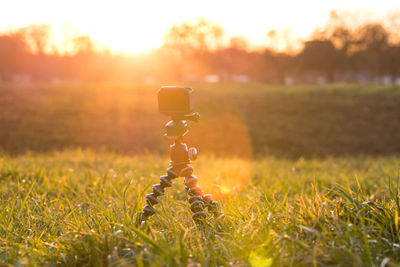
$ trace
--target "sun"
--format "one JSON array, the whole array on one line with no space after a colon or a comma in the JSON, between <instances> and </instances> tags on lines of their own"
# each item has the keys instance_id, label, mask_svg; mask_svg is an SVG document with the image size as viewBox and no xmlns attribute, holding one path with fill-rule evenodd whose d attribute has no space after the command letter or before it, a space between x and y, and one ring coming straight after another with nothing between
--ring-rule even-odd
<instances>
[{"instance_id":1,"label":"sun","mask_svg":"<svg viewBox=\"0 0 400 267\"><path fill-rule=\"evenodd\" d=\"M77 16L69 23L79 32L90 35L93 40L100 46L108 46L114 52L118 52L137 53L144 52L162 45L162 37L172 22L162 23L159 16L157 18L157 10L150 8L148 4L144 1L128 1L104 2L99 1L93 8L93 12L88 16L81 14ZM89 10L89 6L83 6L84 10Z\"/></svg>"},{"instance_id":2,"label":"sun","mask_svg":"<svg viewBox=\"0 0 400 267\"><path fill-rule=\"evenodd\" d=\"M138 28L135 26L129 27L126 25L123 27L115 23L115 28L119 28L119 30L114 30L109 28L109 25L104 25L105 27L100 26L102 30L95 28L87 30L91 33L90 35L97 44L101 46L106 46L110 47L112 51L117 52L138 53L145 52L151 49L162 46L162 37L159 35L163 35L156 29L150 30L147 32L148 30L142 28ZM150 32L159 32L156 34L150 34Z\"/></svg>"}]
</instances>

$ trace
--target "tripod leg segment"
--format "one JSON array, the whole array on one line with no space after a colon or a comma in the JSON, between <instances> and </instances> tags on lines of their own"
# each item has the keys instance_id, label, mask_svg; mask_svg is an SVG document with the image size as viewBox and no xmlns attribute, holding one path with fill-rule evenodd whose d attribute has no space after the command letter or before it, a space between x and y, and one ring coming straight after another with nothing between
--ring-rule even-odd
<instances>
[{"instance_id":1,"label":"tripod leg segment","mask_svg":"<svg viewBox=\"0 0 400 267\"><path fill-rule=\"evenodd\" d=\"M220 210L219 204L217 201L213 201L212 199L212 195L210 194L207 194L203 195L203 201L204 201L207 208L209 212L210 212L216 217L223 215Z\"/></svg>"},{"instance_id":2,"label":"tripod leg segment","mask_svg":"<svg viewBox=\"0 0 400 267\"><path fill-rule=\"evenodd\" d=\"M201 190L200 186L196 185L199 179L191 173L193 173L193 168L191 167L187 167L180 172L186 172L181 175L186 178L183 181L186 186L185 189L188 193L190 196L189 200L190 204L195 203L195 204L200 206L201 205L197 203L197 201L201 201L203 203L202 208L206 207L210 213L211 212L215 217L222 215L220 211L219 204L217 201L213 201L212 199L212 195L210 194L204 194L203 190Z\"/></svg>"},{"instance_id":3,"label":"tripod leg segment","mask_svg":"<svg viewBox=\"0 0 400 267\"><path fill-rule=\"evenodd\" d=\"M192 174L194 169L190 166L187 166L180 171L180 176L184 177L184 182L186 191L190 197L189 198L190 208L193 213L192 217L195 222L200 222L204 219L206 215L204 211L205 203L203 199L204 192L202 191L201 187L197 185L198 178Z\"/></svg>"},{"instance_id":4,"label":"tripod leg segment","mask_svg":"<svg viewBox=\"0 0 400 267\"><path fill-rule=\"evenodd\" d=\"M153 206L159 203L159 201L158 197L164 195L165 193L165 188L167 187L171 187L172 183L172 180L178 177L178 175L171 169L173 168L168 168L167 171L167 175L160 176L160 183L152 186L153 192L154 193L147 194L146 197L147 204L143 209L140 220L141 222L147 220L147 218L154 214L154 210Z\"/></svg>"},{"instance_id":5,"label":"tripod leg segment","mask_svg":"<svg viewBox=\"0 0 400 267\"><path fill-rule=\"evenodd\" d=\"M183 169L182 169L181 173L184 178L184 184L186 185L185 189L190 196L189 200L190 204L195 203L196 207L201 205L197 202L202 202L202 211L205 207L216 217L221 215L218 201L212 201L212 194L204 194L201 188L197 185L198 179L193 173L193 168L189 166ZM194 213L195 211L191 208Z\"/></svg>"}]
</instances>

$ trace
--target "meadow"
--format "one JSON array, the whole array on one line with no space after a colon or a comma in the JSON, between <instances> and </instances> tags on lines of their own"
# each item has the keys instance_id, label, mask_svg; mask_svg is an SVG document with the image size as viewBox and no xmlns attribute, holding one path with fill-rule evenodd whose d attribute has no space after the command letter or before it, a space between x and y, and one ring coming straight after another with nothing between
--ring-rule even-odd
<instances>
[{"instance_id":1,"label":"meadow","mask_svg":"<svg viewBox=\"0 0 400 267\"><path fill-rule=\"evenodd\" d=\"M195 89L195 105L201 115L201 122L190 126L191 133L186 140L200 149L201 153L209 153L221 156L233 156L248 157L268 155L288 158L365 155L384 155L389 156L400 152L400 142L392 142L400 139L400 86L350 85L277 86L258 84L238 84L232 83L212 84L187 84ZM156 93L160 85L114 84L38 84L23 85L0 84L0 149L10 154L20 154L30 150L44 152L69 148L81 147L99 151L103 150L132 155L145 152L165 154L167 146L163 138L163 126L169 119L157 112Z\"/></svg>"},{"instance_id":2,"label":"meadow","mask_svg":"<svg viewBox=\"0 0 400 267\"><path fill-rule=\"evenodd\" d=\"M168 144L162 137L163 125L168 119L157 113L155 94L158 88L145 85L97 84L30 84L24 86L1 84L0 89L0 233L0 265L137 266L398 266L400 261L399 207L400 88L395 86L352 86L346 85L281 87L256 84L194 84L196 104L202 116L200 123L191 125L188 143L200 148L200 155L193 165L201 187L220 201L225 217L216 219L209 216L205 227L198 227L193 222L181 177L175 180L156 209L156 214L144 225L136 225L136 219L145 202L145 197L168 166L166 150Z\"/></svg>"}]
</instances>

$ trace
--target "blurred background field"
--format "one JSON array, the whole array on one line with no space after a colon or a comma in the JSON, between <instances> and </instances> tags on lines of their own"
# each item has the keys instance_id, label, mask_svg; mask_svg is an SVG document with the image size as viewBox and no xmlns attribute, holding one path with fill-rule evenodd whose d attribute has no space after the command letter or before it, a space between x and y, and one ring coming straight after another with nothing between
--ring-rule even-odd
<instances>
[{"instance_id":1,"label":"blurred background field","mask_svg":"<svg viewBox=\"0 0 400 267\"><path fill-rule=\"evenodd\" d=\"M248 84L226 83L211 84L205 83L193 83L184 85L195 88L195 104L202 117L200 123L192 123L187 139L190 145L198 145L200 153L222 156L237 156L248 158L255 156L302 157L400 155L400 86L368 85L351 85L277 86L252 83ZM132 84L97 84L83 83L59 84L33 83L22 86L4 83L0 85L0 149L7 153L18 154L28 151L52 151L60 149L82 147L99 151L103 150L132 155L145 152L166 155L167 144L163 137L164 125L169 119L157 112L156 93L159 86Z\"/></svg>"}]
</instances>

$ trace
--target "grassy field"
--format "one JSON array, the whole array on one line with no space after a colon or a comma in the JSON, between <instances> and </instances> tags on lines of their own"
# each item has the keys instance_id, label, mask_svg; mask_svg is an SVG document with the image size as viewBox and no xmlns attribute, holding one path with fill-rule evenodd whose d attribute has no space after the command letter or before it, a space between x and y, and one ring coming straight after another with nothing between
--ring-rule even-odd
<instances>
[{"instance_id":1,"label":"grassy field","mask_svg":"<svg viewBox=\"0 0 400 267\"><path fill-rule=\"evenodd\" d=\"M365 86L350 85L296 86L285 87L257 84L209 84L201 83L191 85L195 90L195 103L202 116L201 122L190 127L191 131L187 141L198 146L201 152L224 156L236 155L246 158L254 156L271 156L296 158L303 157L350 156L366 155L385 156L400 155L400 86ZM165 145L162 138L163 128L168 118L157 113L156 93L160 85L106 84L35 84L21 85L0 84L0 149L9 153L23 153L29 150L46 152L61 149L79 147L89 148L93 150L104 150L133 155L146 151L159 154L165 154Z\"/></svg>"},{"instance_id":2,"label":"grassy field","mask_svg":"<svg viewBox=\"0 0 400 267\"><path fill-rule=\"evenodd\" d=\"M219 219L207 218L208 226L196 227L192 220L186 194L181 179L177 179L157 207L157 213L144 226L137 226L134 221L145 203L145 196L167 167L166 149L168 144L162 137L164 124L169 119L157 113L156 92L159 86L120 84L33 84L18 85L1 83L0 89L0 265L26 265L107 266L125 265L150 266L347 266L400 266L399 191L400 167L400 87L342 85L281 87L258 84L193 84L196 105L202 116L201 122L190 126L187 142L199 148L200 156L194 167L202 188L220 201L225 217Z\"/></svg>"},{"instance_id":3,"label":"grassy field","mask_svg":"<svg viewBox=\"0 0 400 267\"><path fill-rule=\"evenodd\" d=\"M400 260L400 244L399 221L400 204L398 187L399 177L399 159L394 157L305 159L289 160L265 157L250 162L244 159L203 156L194 165L201 185L220 199L225 218L217 220L208 217L209 226L198 228L193 224L181 179L177 179L157 208L157 214L142 227L137 228L134 223L136 215L144 203L144 196L167 166L167 158L149 155L128 157L109 153L95 153L79 150L42 154L29 154L17 156L1 155L0 161L0 262L7 264L43 264L114 266L120 264L135 264L139 266L235 266L274 266L285 265L308 266L312 265L369 266L379 266L382 262L394 267Z\"/></svg>"}]
</instances>

